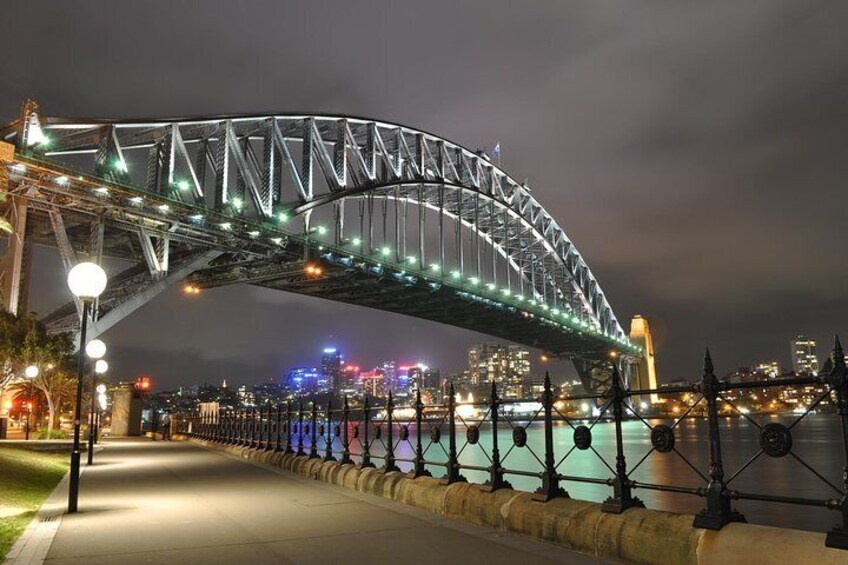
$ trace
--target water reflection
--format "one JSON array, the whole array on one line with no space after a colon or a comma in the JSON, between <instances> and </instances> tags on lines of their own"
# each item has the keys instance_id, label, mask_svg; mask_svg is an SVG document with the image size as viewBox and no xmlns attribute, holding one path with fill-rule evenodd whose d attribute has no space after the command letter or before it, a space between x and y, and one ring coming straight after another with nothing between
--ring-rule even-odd
<instances>
[{"instance_id":1,"label":"water reflection","mask_svg":"<svg viewBox=\"0 0 848 565\"><path fill-rule=\"evenodd\" d=\"M704 487L706 482L695 470L706 476L708 464L707 420L687 418L679 423L675 431L677 453L653 453L638 464L651 449L650 430L640 421L628 421L623 424L625 451L632 479L640 482L688 487ZM838 498L839 494L791 456L776 459L764 455L730 482L730 488L744 492L821 499ZM554 433L556 459L559 474L605 479L610 477L615 464L615 439L613 423L599 422L592 430L592 449L584 451L573 449L573 429L566 422L555 422ZM835 415L809 415L793 430L794 452L836 486L840 486L843 461L839 425ZM748 501L739 501L736 505L751 523L789 527L825 532L839 521L838 513L823 508ZM721 437L725 474L728 479L759 451L759 428L743 418L726 418L721 421ZM544 456L543 423L530 423L527 432L527 445L521 449L513 446L511 424L501 421L498 438L504 469L541 473ZM704 507L703 498L692 495L637 489L634 494L643 500L648 508L695 514ZM457 444L460 464L481 467L490 466L491 428L487 422L480 425L479 441L475 446L466 441L466 427L457 423ZM611 487L568 481L561 485L575 498L601 502L611 495ZM423 432L426 459L435 462L447 461L447 425L443 422L441 443L430 443L429 425L425 424ZM395 457L406 459L414 458L415 429L411 424L408 441L398 441L398 427L394 430ZM505 477L517 490L532 491L540 486L539 478L509 474ZM482 483L488 478L485 472L463 469L462 473L470 482ZM372 443L372 456L385 455L385 424L383 436ZM790 416L762 417L763 423L776 420L788 425L796 419ZM358 440L352 440L353 459L358 462L362 447ZM432 464L427 468L436 476L444 475L444 468ZM413 468L410 462L397 462L404 472ZM674 421L655 419L652 424L665 423L671 425ZM342 449L335 439L335 449ZM319 439L319 447L323 449L323 440Z\"/></svg>"}]
</instances>

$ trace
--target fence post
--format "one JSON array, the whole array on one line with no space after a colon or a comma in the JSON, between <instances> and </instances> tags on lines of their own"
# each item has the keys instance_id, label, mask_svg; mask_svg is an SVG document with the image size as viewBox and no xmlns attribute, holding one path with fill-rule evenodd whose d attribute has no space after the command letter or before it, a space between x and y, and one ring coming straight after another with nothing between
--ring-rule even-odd
<instances>
[{"instance_id":1,"label":"fence post","mask_svg":"<svg viewBox=\"0 0 848 565\"><path fill-rule=\"evenodd\" d=\"M283 451L282 442L282 404L278 402L276 405L277 411L276 409L275 439L275 443L274 452L278 453Z\"/></svg>"},{"instance_id":2,"label":"fence post","mask_svg":"<svg viewBox=\"0 0 848 565\"><path fill-rule=\"evenodd\" d=\"M559 486L559 481L555 465L552 416L554 397L548 372L545 374L544 389L541 399L544 416L544 437L545 441L544 470L541 476L543 484L533 494L532 499L536 501L545 502L558 497L569 497L566 491Z\"/></svg>"},{"instance_id":3,"label":"fence post","mask_svg":"<svg viewBox=\"0 0 848 565\"><path fill-rule=\"evenodd\" d=\"M233 445L237 446L241 445L242 433L242 407L238 407L234 409L233 424Z\"/></svg>"},{"instance_id":4,"label":"fence post","mask_svg":"<svg viewBox=\"0 0 848 565\"><path fill-rule=\"evenodd\" d=\"M344 397L342 427L342 457L339 465L352 464L353 462L350 456L349 441L349 404L347 394Z\"/></svg>"},{"instance_id":5,"label":"fence post","mask_svg":"<svg viewBox=\"0 0 848 565\"><path fill-rule=\"evenodd\" d=\"M385 460L385 464L383 470L384 473L400 470L395 462L393 439L393 417L394 405L392 392L389 391L386 407L387 415L387 440Z\"/></svg>"},{"instance_id":6,"label":"fence post","mask_svg":"<svg viewBox=\"0 0 848 565\"><path fill-rule=\"evenodd\" d=\"M259 416L259 422L256 421L256 415L262 408L254 406L252 411L250 413L250 449L256 449L259 445L259 437L260 431L259 426L262 422L262 415L260 411Z\"/></svg>"},{"instance_id":7,"label":"fence post","mask_svg":"<svg viewBox=\"0 0 848 565\"><path fill-rule=\"evenodd\" d=\"M423 476L432 476L426 469L422 441L423 411L424 406L421 399L420 385L416 390L415 416L416 426L416 447L414 467L410 475L411 479Z\"/></svg>"},{"instance_id":8,"label":"fence post","mask_svg":"<svg viewBox=\"0 0 848 565\"><path fill-rule=\"evenodd\" d=\"M838 336L835 336L835 343L831 358L832 362L832 368L826 379L836 393L837 405L837 411L840 419L844 461L843 470L843 492L848 493L848 369L846 365L844 353ZM843 495L840 501L840 508L842 521L826 534L826 546L843 549L848 549L848 495Z\"/></svg>"},{"instance_id":9,"label":"fence post","mask_svg":"<svg viewBox=\"0 0 848 565\"><path fill-rule=\"evenodd\" d=\"M285 454L293 454L292 441L291 414L291 405L290 400L286 399L286 422L285 427L286 437L286 441Z\"/></svg>"},{"instance_id":10,"label":"fence post","mask_svg":"<svg viewBox=\"0 0 848 565\"><path fill-rule=\"evenodd\" d=\"M305 456L306 454L304 450L303 423L303 403L302 399L299 399L298 404L298 448L296 454L298 456Z\"/></svg>"},{"instance_id":11,"label":"fence post","mask_svg":"<svg viewBox=\"0 0 848 565\"><path fill-rule=\"evenodd\" d=\"M243 407L240 411L240 438L239 445L246 447L248 444L248 437L247 432L248 428L247 409Z\"/></svg>"},{"instance_id":12,"label":"fence post","mask_svg":"<svg viewBox=\"0 0 848 565\"><path fill-rule=\"evenodd\" d=\"M365 396L363 407L363 432L364 436L362 441L363 449L362 460L359 467L361 468L376 467L371 461L370 451L369 432L371 424L370 412L371 413L369 401L367 394Z\"/></svg>"},{"instance_id":13,"label":"fence post","mask_svg":"<svg viewBox=\"0 0 848 565\"><path fill-rule=\"evenodd\" d=\"M227 410L226 431L226 439L225 443L229 445L233 443L234 433L234 412L232 408Z\"/></svg>"},{"instance_id":14,"label":"fence post","mask_svg":"<svg viewBox=\"0 0 848 565\"><path fill-rule=\"evenodd\" d=\"M223 422L222 414L222 410L219 405L216 410L215 418L214 435L214 439L215 443L222 443L222 439L223 435L222 430L222 420Z\"/></svg>"},{"instance_id":15,"label":"fence post","mask_svg":"<svg viewBox=\"0 0 848 565\"><path fill-rule=\"evenodd\" d=\"M273 403L269 400L267 402L266 419L267 417L266 432L266 439L264 451L268 452L274 450L274 444L271 439L274 437L273 433L276 432L276 428L274 425L274 421L272 421L272 413Z\"/></svg>"},{"instance_id":16,"label":"fence post","mask_svg":"<svg viewBox=\"0 0 848 565\"><path fill-rule=\"evenodd\" d=\"M260 421L260 437L259 446L260 450L266 450L270 439L270 405L266 402L263 409L261 406L259 411Z\"/></svg>"},{"instance_id":17,"label":"fence post","mask_svg":"<svg viewBox=\"0 0 848 565\"><path fill-rule=\"evenodd\" d=\"M448 460L446 466L446 474L441 481L441 484L447 485L459 482L466 482L466 479L460 474L460 470L457 453L456 446L455 411L455 391L452 381L449 387L448 401L447 406L448 411L449 433L449 439Z\"/></svg>"},{"instance_id":18,"label":"fence post","mask_svg":"<svg viewBox=\"0 0 848 565\"><path fill-rule=\"evenodd\" d=\"M325 453L323 461L336 461L336 459L333 455L333 439L332 416L332 400L331 396L328 396L326 415L325 419L326 423Z\"/></svg>"},{"instance_id":19,"label":"fence post","mask_svg":"<svg viewBox=\"0 0 848 565\"><path fill-rule=\"evenodd\" d=\"M627 472L622 433L622 421L624 413L624 403L626 395L617 363L612 361L612 397L616 442L616 475L613 481L613 496L607 499L602 506L602 511L612 513L619 514L632 507L644 508L644 503L636 497L632 497L632 488Z\"/></svg>"},{"instance_id":20,"label":"fence post","mask_svg":"<svg viewBox=\"0 0 848 565\"><path fill-rule=\"evenodd\" d=\"M319 458L317 446L317 403L313 396L311 412L311 418L310 441L311 439L309 458Z\"/></svg>"},{"instance_id":21,"label":"fence post","mask_svg":"<svg viewBox=\"0 0 848 565\"><path fill-rule=\"evenodd\" d=\"M490 409L490 415L492 430L492 441L491 464L489 468L489 478L483 485L484 490L491 492L501 489L512 489L511 484L504 479L504 474L501 464L498 442L498 424L500 401L498 396L496 383L492 381L489 401Z\"/></svg>"},{"instance_id":22,"label":"fence post","mask_svg":"<svg viewBox=\"0 0 848 565\"><path fill-rule=\"evenodd\" d=\"M708 413L708 430L710 448L709 459L709 474L710 480L707 487L706 496L707 507L695 516L692 526L712 530L719 530L725 525L731 522L746 522L743 515L733 510L731 506L731 499L725 491L724 475L721 451L717 404L717 398L721 388L721 384L715 375L712 361L708 348L705 355L704 372L700 386L700 391L707 401Z\"/></svg>"}]
</instances>

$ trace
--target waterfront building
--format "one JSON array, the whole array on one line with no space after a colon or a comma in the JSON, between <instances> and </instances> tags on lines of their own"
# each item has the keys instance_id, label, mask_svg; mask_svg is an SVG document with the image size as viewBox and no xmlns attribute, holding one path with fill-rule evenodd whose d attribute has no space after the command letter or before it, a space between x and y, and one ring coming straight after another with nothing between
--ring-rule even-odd
<instances>
[{"instance_id":1,"label":"waterfront building","mask_svg":"<svg viewBox=\"0 0 848 565\"><path fill-rule=\"evenodd\" d=\"M635 315L631 321L629 341L642 348L643 355L631 368L631 388L636 390L643 389L656 389L658 384L654 348L652 336L647 319L640 315ZM653 393L648 399L652 404L658 402L658 396Z\"/></svg>"},{"instance_id":2,"label":"waterfront building","mask_svg":"<svg viewBox=\"0 0 848 565\"><path fill-rule=\"evenodd\" d=\"M492 343L486 343L470 347L468 354L468 365L469 383L471 387L476 387L494 382L501 386L502 396L506 398L520 398L523 393L524 381L530 376L530 354L528 350L518 346L509 346Z\"/></svg>"},{"instance_id":3,"label":"waterfront building","mask_svg":"<svg viewBox=\"0 0 848 565\"><path fill-rule=\"evenodd\" d=\"M817 356L816 341L806 336L800 335L790 342L791 346L793 369L796 375L814 375L819 373L819 364Z\"/></svg>"}]
</instances>

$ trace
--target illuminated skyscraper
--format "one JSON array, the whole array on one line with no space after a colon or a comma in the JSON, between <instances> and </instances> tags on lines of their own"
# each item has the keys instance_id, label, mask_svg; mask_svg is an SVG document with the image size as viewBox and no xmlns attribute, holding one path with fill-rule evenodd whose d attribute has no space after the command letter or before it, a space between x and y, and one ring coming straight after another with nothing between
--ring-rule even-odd
<instances>
[{"instance_id":1,"label":"illuminated skyscraper","mask_svg":"<svg viewBox=\"0 0 848 565\"><path fill-rule=\"evenodd\" d=\"M655 389L657 385L657 378L655 362L655 356L651 333L647 319L638 314L631 320L630 337L630 342L642 348L643 356L639 361L632 366L631 383L631 389ZM650 396L650 403L657 403L658 397L654 394Z\"/></svg>"},{"instance_id":2,"label":"illuminated skyscraper","mask_svg":"<svg viewBox=\"0 0 848 565\"><path fill-rule=\"evenodd\" d=\"M328 390L338 391L340 387L341 372L343 361L341 353L335 348L330 347L323 350L321 361L321 369L322 375L327 384Z\"/></svg>"},{"instance_id":3,"label":"illuminated skyscraper","mask_svg":"<svg viewBox=\"0 0 848 565\"><path fill-rule=\"evenodd\" d=\"M800 335L791 341L791 347L793 367L796 375L814 375L819 373L819 363L817 357L817 349L815 340L809 338L806 336Z\"/></svg>"}]
</instances>

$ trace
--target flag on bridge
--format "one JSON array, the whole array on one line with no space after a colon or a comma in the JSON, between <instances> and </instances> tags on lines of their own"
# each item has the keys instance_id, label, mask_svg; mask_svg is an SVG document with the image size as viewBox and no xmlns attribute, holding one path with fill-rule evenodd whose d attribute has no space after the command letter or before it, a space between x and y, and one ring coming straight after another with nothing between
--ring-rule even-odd
<instances>
[{"instance_id":1,"label":"flag on bridge","mask_svg":"<svg viewBox=\"0 0 848 565\"><path fill-rule=\"evenodd\" d=\"M496 159L499 167L501 163L501 146L500 142L498 142L493 149L491 155L492 159Z\"/></svg>"}]
</instances>

